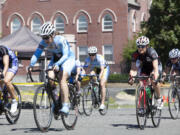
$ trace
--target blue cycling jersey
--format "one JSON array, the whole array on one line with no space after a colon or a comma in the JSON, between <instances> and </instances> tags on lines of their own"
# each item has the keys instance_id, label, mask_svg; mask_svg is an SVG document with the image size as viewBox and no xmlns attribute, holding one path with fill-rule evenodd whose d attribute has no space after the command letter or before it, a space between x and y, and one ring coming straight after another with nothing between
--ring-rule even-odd
<instances>
[{"instance_id":1,"label":"blue cycling jersey","mask_svg":"<svg viewBox=\"0 0 180 135\"><path fill-rule=\"evenodd\" d=\"M99 54L97 54L95 59L92 61L90 58L90 56L85 59L85 60L84 68L86 68L91 65L91 69L98 68L99 68L100 70L101 66L106 67L107 65L107 64L103 56Z\"/></svg>"},{"instance_id":2,"label":"blue cycling jersey","mask_svg":"<svg viewBox=\"0 0 180 135\"><path fill-rule=\"evenodd\" d=\"M54 37L54 41L50 44L48 45L43 39L39 44L39 45L31 59L30 66L34 66L38 59L41 55L45 48L47 48L47 51L51 52L53 54L53 58L52 56L49 66L57 65L58 66L62 65L68 58L75 58L75 56L71 49L70 50L70 46L68 42L63 36L57 35Z\"/></svg>"}]
</instances>

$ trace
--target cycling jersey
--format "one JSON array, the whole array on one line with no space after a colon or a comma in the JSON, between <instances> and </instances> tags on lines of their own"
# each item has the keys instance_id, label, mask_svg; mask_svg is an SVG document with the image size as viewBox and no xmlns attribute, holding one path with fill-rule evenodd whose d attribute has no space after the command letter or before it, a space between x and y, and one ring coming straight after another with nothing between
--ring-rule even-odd
<instances>
[{"instance_id":1,"label":"cycling jersey","mask_svg":"<svg viewBox=\"0 0 180 135\"><path fill-rule=\"evenodd\" d=\"M99 54L96 54L96 56L94 60L93 61L90 59L90 55L87 59L86 57L85 61L84 68L88 68L86 67L91 66L91 70L95 70L95 71L98 75L100 72L101 66L103 66L105 68L103 73L103 77L107 80L109 75L109 67L106 62L103 56Z\"/></svg>"},{"instance_id":2,"label":"cycling jersey","mask_svg":"<svg viewBox=\"0 0 180 135\"><path fill-rule=\"evenodd\" d=\"M169 58L166 64L166 68L167 67L171 68L172 66L172 70L176 70L180 71L180 59L177 63L173 64L170 59Z\"/></svg>"},{"instance_id":3,"label":"cycling jersey","mask_svg":"<svg viewBox=\"0 0 180 135\"><path fill-rule=\"evenodd\" d=\"M13 72L15 75L17 73L18 67L18 59L13 51L8 48L4 46L0 46L0 68L3 70L4 69L3 56L8 55L9 57L9 65L8 72Z\"/></svg>"},{"instance_id":4,"label":"cycling jersey","mask_svg":"<svg viewBox=\"0 0 180 135\"><path fill-rule=\"evenodd\" d=\"M60 66L62 70L64 70L68 72L69 75L75 65L75 56L71 49L70 50L70 46L66 39L62 36L58 35L57 34L54 38L53 42L49 45L43 40L39 43L39 45L31 59L31 61L30 66L34 66L38 59L41 55L45 48L47 48L47 51L51 53L53 55L50 62L48 66L50 67L53 66Z\"/></svg>"},{"instance_id":5,"label":"cycling jersey","mask_svg":"<svg viewBox=\"0 0 180 135\"><path fill-rule=\"evenodd\" d=\"M133 53L132 58L132 62L136 62L136 66L137 64L137 61L139 61L138 63L141 63L141 66L138 67L141 68L141 73L144 73L148 75L153 71L153 68L152 61L157 59L158 60L158 64L159 72L162 72L162 65L158 58L158 54L157 53L153 48L149 47L148 49L147 47L147 50L145 54L140 54L138 51L137 49L137 51Z\"/></svg>"}]
</instances>

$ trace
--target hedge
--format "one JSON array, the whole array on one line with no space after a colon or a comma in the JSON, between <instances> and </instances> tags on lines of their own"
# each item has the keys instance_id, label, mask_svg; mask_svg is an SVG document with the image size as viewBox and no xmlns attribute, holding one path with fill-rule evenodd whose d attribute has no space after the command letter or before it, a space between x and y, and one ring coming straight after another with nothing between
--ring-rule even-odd
<instances>
[{"instance_id":1,"label":"hedge","mask_svg":"<svg viewBox=\"0 0 180 135\"><path fill-rule=\"evenodd\" d=\"M115 83L121 83L119 82L123 83L126 83L128 80L129 75L127 74L110 74L108 80L108 82Z\"/></svg>"}]
</instances>

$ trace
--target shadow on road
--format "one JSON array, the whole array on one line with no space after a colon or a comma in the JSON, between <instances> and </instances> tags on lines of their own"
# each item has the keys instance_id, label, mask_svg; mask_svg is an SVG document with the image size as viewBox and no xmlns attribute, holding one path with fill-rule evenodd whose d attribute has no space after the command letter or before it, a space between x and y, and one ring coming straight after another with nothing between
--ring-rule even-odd
<instances>
[{"instance_id":1,"label":"shadow on road","mask_svg":"<svg viewBox=\"0 0 180 135\"><path fill-rule=\"evenodd\" d=\"M24 133L42 133L39 129L35 128L15 128L10 130L13 131L24 130ZM49 128L47 132L52 131L62 131L66 129L58 128Z\"/></svg>"},{"instance_id":2,"label":"shadow on road","mask_svg":"<svg viewBox=\"0 0 180 135\"><path fill-rule=\"evenodd\" d=\"M172 119L173 120L171 117L161 117L161 119ZM176 118L179 119L180 119L180 118ZM175 118L175 120L176 120L176 119Z\"/></svg>"},{"instance_id":3,"label":"shadow on road","mask_svg":"<svg viewBox=\"0 0 180 135\"><path fill-rule=\"evenodd\" d=\"M130 124L112 124L113 127L119 127L123 126L127 128L126 129L130 130L131 129L137 129L141 130L138 125ZM153 128L153 126L147 126L144 128Z\"/></svg>"}]
</instances>

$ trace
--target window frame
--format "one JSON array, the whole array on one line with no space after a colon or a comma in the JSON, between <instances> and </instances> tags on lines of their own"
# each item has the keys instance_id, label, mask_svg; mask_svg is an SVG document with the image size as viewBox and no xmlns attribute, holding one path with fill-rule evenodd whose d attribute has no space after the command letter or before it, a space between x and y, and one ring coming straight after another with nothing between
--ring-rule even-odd
<instances>
[{"instance_id":1,"label":"window frame","mask_svg":"<svg viewBox=\"0 0 180 135\"><path fill-rule=\"evenodd\" d=\"M114 54L113 56L114 52L113 54L114 50L113 45L107 44L106 44L101 47L103 47L102 50L103 52L102 53L104 57L104 58L108 64L115 64L114 59ZM112 60L109 61L105 59L105 54L106 56L105 51L105 47L110 47L108 46L112 47L112 55L111 53L112 57Z\"/></svg>"},{"instance_id":2,"label":"window frame","mask_svg":"<svg viewBox=\"0 0 180 135\"><path fill-rule=\"evenodd\" d=\"M40 33L40 28L42 24L42 21L40 17L36 16L32 18L31 23L31 30L34 34L38 35ZM34 32L33 29L34 31L33 25L34 27L34 22L32 21L36 18L38 18L40 20L39 31L39 32ZM38 26L37 23L36 26Z\"/></svg>"},{"instance_id":3,"label":"window frame","mask_svg":"<svg viewBox=\"0 0 180 135\"><path fill-rule=\"evenodd\" d=\"M16 17L12 19L11 23L11 27L10 32L11 30L11 34L16 31L18 30L22 27L22 23L20 19L17 17ZM20 27L19 28L15 30L13 29L14 25L14 23L13 23L16 18L19 22L20 23ZM19 26L14 26L17 27Z\"/></svg>"},{"instance_id":4,"label":"window frame","mask_svg":"<svg viewBox=\"0 0 180 135\"><path fill-rule=\"evenodd\" d=\"M77 32L80 33L87 33L88 31L88 19L87 19L86 15L80 15L77 20ZM87 25L87 27L83 27L83 28L87 28L86 30L79 30L80 26L79 28L79 18L82 17L80 16L85 17ZM84 22L80 22L84 24L86 23Z\"/></svg>"},{"instance_id":5,"label":"window frame","mask_svg":"<svg viewBox=\"0 0 180 135\"><path fill-rule=\"evenodd\" d=\"M105 32L112 32L113 30L114 25L113 24L113 17L108 13L109 14L105 14L102 19L102 31ZM105 18L106 16L110 16L111 18L112 25L105 25ZM112 26L112 29L105 29L105 26ZM109 23L111 21L106 21L106 23Z\"/></svg>"},{"instance_id":6,"label":"window frame","mask_svg":"<svg viewBox=\"0 0 180 135\"><path fill-rule=\"evenodd\" d=\"M59 16L63 22L64 23L58 23L59 25L63 24L63 31L58 31L58 32L63 34L64 32L65 34L65 25L64 20L62 16L59 15L55 17L57 18L54 19L54 25L57 32L57 29L56 24L57 26L56 20Z\"/></svg>"},{"instance_id":7,"label":"window frame","mask_svg":"<svg viewBox=\"0 0 180 135\"><path fill-rule=\"evenodd\" d=\"M86 45L81 45L79 46L78 47L78 59L80 60L81 64L84 64L85 63L85 60L88 56L88 46ZM81 61L80 56L80 48L82 47L86 48L86 50L85 54L87 54L85 59L84 60L84 61Z\"/></svg>"}]
</instances>

